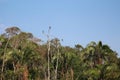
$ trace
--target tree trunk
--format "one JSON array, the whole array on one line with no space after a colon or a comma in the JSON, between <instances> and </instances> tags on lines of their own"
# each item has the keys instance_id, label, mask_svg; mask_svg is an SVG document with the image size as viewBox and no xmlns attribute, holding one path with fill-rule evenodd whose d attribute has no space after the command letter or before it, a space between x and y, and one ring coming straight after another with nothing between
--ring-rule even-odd
<instances>
[{"instance_id":1,"label":"tree trunk","mask_svg":"<svg viewBox=\"0 0 120 80\"><path fill-rule=\"evenodd\" d=\"M72 68L71 68L70 72L71 70L71 76L72 80L74 80L74 72Z\"/></svg>"},{"instance_id":2,"label":"tree trunk","mask_svg":"<svg viewBox=\"0 0 120 80\"><path fill-rule=\"evenodd\" d=\"M58 70L58 66L59 54L59 50L58 48L57 55L57 62L55 72L55 80L57 80L57 76ZM57 49L59 46L58 44Z\"/></svg>"},{"instance_id":3,"label":"tree trunk","mask_svg":"<svg viewBox=\"0 0 120 80\"><path fill-rule=\"evenodd\" d=\"M50 80L50 56L49 58L50 50L50 42L48 38L48 56L47 54L48 58L48 80Z\"/></svg>"},{"instance_id":4,"label":"tree trunk","mask_svg":"<svg viewBox=\"0 0 120 80\"><path fill-rule=\"evenodd\" d=\"M27 66L24 66L23 78L23 80L28 80L28 70Z\"/></svg>"}]
</instances>

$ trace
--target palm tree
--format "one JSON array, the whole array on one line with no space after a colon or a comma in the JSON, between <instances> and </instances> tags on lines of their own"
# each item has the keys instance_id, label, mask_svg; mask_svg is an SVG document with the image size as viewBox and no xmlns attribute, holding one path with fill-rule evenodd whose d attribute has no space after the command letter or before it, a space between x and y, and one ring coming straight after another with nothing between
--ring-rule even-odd
<instances>
[{"instance_id":1,"label":"palm tree","mask_svg":"<svg viewBox=\"0 0 120 80\"><path fill-rule=\"evenodd\" d=\"M107 55L106 57L105 50L102 48L105 48L105 45L102 45L102 43L100 40L96 45L96 42L92 42L86 46L88 47L85 48L85 52L82 53L84 54L80 54L83 56L83 62L84 60L86 64L87 63L86 65L91 68L88 68L91 70L92 68L94 72L94 68L97 75L97 72L100 76L98 77L101 77L100 79L102 79L102 72L102 67L105 63L106 59ZM89 71L88 69L87 71ZM101 73L98 73L99 72Z\"/></svg>"}]
</instances>

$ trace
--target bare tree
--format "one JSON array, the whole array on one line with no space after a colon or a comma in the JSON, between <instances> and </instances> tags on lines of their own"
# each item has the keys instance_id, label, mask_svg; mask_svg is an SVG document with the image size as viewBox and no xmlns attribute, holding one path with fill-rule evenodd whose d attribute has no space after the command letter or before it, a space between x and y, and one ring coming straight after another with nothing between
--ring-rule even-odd
<instances>
[{"instance_id":1,"label":"bare tree","mask_svg":"<svg viewBox=\"0 0 120 80\"><path fill-rule=\"evenodd\" d=\"M47 36L47 52L48 64L47 63L48 67L48 72L47 70L48 74L48 80L50 80L50 56L49 58L50 52L50 44L51 46L50 37L50 33L51 27L49 25L48 34L46 35L43 30L43 35L44 33L46 37Z\"/></svg>"},{"instance_id":2,"label":"bare tree","mask_svg":"<svg viewBox=\"0 0 120 80\"><path fill-rule=\"evenodd\" d=\"M59 46L59 40L57 38L56 41L57 47L56 45L57 49L57 60L55 70L55 80L57 80L57 74L58 76L57 72L58 74L58 68L59 56L60 52L59 54L59 48L60 44Z\"/></svg>"}]
</instances>

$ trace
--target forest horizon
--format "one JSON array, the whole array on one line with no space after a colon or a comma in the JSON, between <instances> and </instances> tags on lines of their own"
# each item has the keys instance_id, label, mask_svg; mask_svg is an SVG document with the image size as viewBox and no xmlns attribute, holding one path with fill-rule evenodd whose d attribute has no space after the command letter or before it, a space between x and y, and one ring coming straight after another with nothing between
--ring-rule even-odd
<instances>
[{"instance_id":1,"label":"forest horizon","mask_svg":"<svg viewBox=\"0 0 120 80\"><path fill-rule=\"evenodd\" d=\"M47 37L47 42L46 40L43 44L41 39L33 36L33 34L29 32L23 32L19 27L13 26L14 27L10 27L6 28L4 33L0 34L0 79L3 80L52 80L119 80L120 78L120 58L118 57L118 53L109 47L109 45L107 44L102 43L102 41L96 42L92 41L85 47L79 44L75 44L74 48L69 46L64 46L61 44L61 40L56 37L51 39L50 36L51 27L48 28L48 32L46 34L44 31L42 32L45 37Z\"/></svg>"},{"instance_id":2,"label":"forest horizon","mask_svg":"<svg viewBox=\"0 0 120 80\"><path fill-rule=\"evenodd\" d=\"M120 0L0 0L0 80L120 80L120 43L119 45L120 39Z\"/></svg>"}]
</instances>

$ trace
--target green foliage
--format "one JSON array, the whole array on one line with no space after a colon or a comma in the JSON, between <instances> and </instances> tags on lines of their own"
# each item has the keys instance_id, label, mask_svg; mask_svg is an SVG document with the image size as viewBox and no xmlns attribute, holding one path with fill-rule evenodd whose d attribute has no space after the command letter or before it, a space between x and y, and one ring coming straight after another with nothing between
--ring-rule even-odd
<instances>
[{"instance_id":1,"label":"green foliage","mask_svg":"<svg viewBox=\"0 0 120 80\"><path fill-rule=\"evenodd\" d=\"M60 44L60 40L57 38L50 40L50 56L49 54L50 62L50 80L98 80L119 80L120 78L120 58L118 58L117 53L111 49L108 45L104 45L101 40L97 43L93 41L91 42L84 48L79 44L75 45L75 48L73 48L69 46L63 46ZM48 74L48 64L47 60L48 60L47 54L48 48L48 42L47 42L44 44L40 44L35 40L34 36L30 33L28 33L20 31L20 29L16 27L13 27L6 29L6 33L0 35L0 76L1 80L47 80ZM42 39L37 39L40 40ZM4 66L3 64L4 61ZM3 67L3 72L2 70ZM56 78L54 77L57 76ZM56 73L57 71L57 75Z\"/></svg>"}]
</instances>

